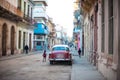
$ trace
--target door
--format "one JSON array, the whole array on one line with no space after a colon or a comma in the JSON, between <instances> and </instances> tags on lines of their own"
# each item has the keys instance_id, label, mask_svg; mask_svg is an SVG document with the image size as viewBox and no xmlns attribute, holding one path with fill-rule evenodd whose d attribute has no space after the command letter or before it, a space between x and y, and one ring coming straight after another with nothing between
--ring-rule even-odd
<instances>
[{"instance_id":1,"label":"door","mask_svg":"<svg viewBox=\"0 0 120 80\"><path fill-rule=\"evenodd\" d=\"M7 24L3 24L2 29L2 56L5 56L7 54L6 51L7 39Z\"/></svg>"}]
</instances>

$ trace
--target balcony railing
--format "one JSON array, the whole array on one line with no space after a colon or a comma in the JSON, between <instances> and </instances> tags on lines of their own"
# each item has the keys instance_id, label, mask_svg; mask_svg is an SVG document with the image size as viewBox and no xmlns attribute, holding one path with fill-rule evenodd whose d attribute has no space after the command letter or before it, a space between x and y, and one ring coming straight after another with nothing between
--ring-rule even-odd
<instances>
[{"instance_id":1,"label":"balcony railing","mask_svg":"<svg viewBox=\"0 0 120 80\"><path fill-rule=\"evenodd\" d=\"M18 16L23 17L23 13L20 11L22 10L20 10L8 2L9 1L4 0L0 0L0 6L6 10Z\"/></svg>"},{"instance_id":2,"label":"balcony railing","mask_svg":"<svg viewBox=\"0 0 120 80\"><path fill-rule=\"evenodd\" d=\"M24 18L22 19L26 20L24 21L31 25L34 25L36 22L36 20L29 16L24 14Z\"/></svg>"}]
</instances>

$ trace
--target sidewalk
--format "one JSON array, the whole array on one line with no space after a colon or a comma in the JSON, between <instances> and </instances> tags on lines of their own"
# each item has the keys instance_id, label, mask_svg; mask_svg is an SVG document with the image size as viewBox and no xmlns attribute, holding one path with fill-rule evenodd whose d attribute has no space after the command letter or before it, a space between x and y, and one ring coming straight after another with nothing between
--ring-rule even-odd
<instances>
[{"instance_id":1,"label":"sidewalk","mask_svg":"<svg viewBox=\"0 0 120 80\"><path fill-rule=\"evenodd\" d=\"M73 57L72 73L71 74L71 80L105 80L103 76L99 73L95 67L89 63L85 57L83 55L80 59L79 56L75 55Z\"/></svg>"},{"instance_id":2,"label":"sidewalk","mask_svg":"<svg viewBox=\"0 0 120 80\"><path fill-rule=\"evenodd\" d=\"M24 53L11 55L7 56L4 56L0 57L0 61L7 60L15 58L19 58L19 57L31 55L43 52L41 51L35 51L33 52L29 52L28 54Z\"/></svg>"}]
</instances>

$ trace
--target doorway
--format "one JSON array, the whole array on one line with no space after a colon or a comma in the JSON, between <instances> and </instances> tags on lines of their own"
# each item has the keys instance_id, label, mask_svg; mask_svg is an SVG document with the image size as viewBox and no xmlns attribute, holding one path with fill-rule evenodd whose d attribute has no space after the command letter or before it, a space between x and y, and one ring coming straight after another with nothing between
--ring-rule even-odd
<instances>
[{"instance_id":1,"label":"doorway","mask_svg":"<svg viewBox=\"0 0 120 80\"><path fill-rule=\"evenodd\" d=\"M25 37L26 33L24 31L23 34L23 49L24 51L25 43L25 39L26 35Z\"/></svg>"},{"instance_id":2,"label":"doorway","mask_svg":"<svg viewBox=\"0 0 120 80\"><path fill-rule=\"evenodd\" d=\"M31 34L29 34L29 50L31 50L31 41L32 43L31 38Z\"/></svg>"},{"instance_id":3,"label":"doorway","mask_svg":"<svg viewBox=\"0 0 120 80\"><path fill-rule=\"evenodd\" d=\"M6 50L7 44L7 24L5 22L2 27L2 56L6 56L7 52Z\"/></svg>"},{"instance_id":4,"label":"doorway","mask_svg":"<svg viewBox=\"0 0 120 80\"><path fill-rule=\"evenodd\" d=\"M15 44L15 29L13 25L11 28L11 54L13 55L14 54Z\"/></svg>"}]
</instances>

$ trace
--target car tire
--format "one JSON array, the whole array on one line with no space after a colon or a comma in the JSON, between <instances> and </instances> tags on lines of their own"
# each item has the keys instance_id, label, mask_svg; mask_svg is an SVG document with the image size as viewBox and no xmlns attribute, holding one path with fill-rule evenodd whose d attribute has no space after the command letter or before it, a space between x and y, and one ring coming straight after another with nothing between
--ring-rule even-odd
<instances>
[{"instance_id":1,"label":"car tire","mask_svg":"<svg viewBox=\"0 0 120 80\"><path fill-rule=\"evenodd\" d=\"M68 64L71 65L72 65L72 61L69 61Z\"/></svg>"},{"instance_id":2,"label":"car tire","mask_svg":"<svg viewBox=\"0 0 120 80\"><path fill-rule=\"evenodd\" d=\"M53 64L53 61L50 61L50 64Z\"/></svg>"}]
</instances>

